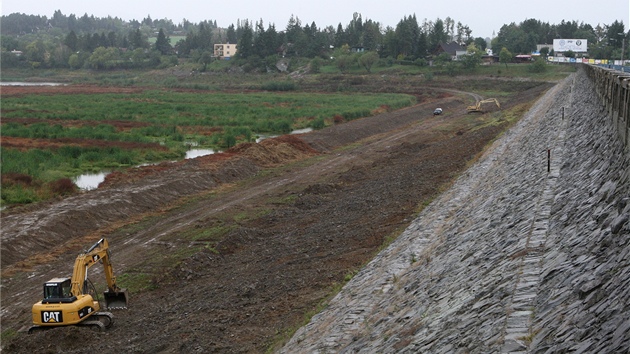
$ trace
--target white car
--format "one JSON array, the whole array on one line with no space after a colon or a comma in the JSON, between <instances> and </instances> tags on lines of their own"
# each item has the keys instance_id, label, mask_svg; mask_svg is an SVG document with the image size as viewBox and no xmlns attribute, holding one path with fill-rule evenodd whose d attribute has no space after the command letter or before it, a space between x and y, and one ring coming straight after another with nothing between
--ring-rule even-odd
<instances>
[{"instance_id":1,"label":"white car","mask_svg":"<svg viewBox=\"0 0 630 354\"><path fill-rule=\"evenodd\" d=\"M436 108L433 113L435 115L441 115L443 111L442 108Z\"/></svg>"}]
</instances>

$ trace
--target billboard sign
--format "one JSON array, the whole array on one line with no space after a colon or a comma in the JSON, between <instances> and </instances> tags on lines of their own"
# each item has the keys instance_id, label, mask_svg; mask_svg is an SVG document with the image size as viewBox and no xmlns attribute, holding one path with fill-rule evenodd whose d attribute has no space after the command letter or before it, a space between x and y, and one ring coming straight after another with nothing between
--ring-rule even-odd
<instances>
[{"instance_id":1,"label":"billboard sign","mask_svg":"<svg viewBox=\"0 0 630 354\"><path fill-rule=\"evenodd\" d=\"M579 52L587 52L587 39L553 39L553 48L555 52L564 52L568 51Z\"/></svg>"}]
</instances>

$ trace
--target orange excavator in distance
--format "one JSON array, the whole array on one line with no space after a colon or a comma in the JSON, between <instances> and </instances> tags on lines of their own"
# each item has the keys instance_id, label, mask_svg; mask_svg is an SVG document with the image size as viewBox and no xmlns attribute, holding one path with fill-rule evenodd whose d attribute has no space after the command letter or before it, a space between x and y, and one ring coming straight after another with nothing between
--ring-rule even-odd
<instances>
[{"instance_id":1,"label":"orange excavator in distance","mask_svg":"<svg viewBox=\"0 0 630 354\"><path fill-rule=\"evenodd\" d=\"M93 285L87 278L87 270L100 261L103 265L108 288L104 293L105 309L126 309L128 302L127 290L119 288L116 284L116 280L110 260L110 253L107 240L103 238L97 242L84 253L78 255L75 261L73 273L71 278L54 278L43 284L43 299L32 306L32 314L33 326L27 331L31 334L35 331L70 325L88 326L98 330L103 330L112 326L114 322L114 318L111 312L101 311L101 307Z\"/></svg>"}]
</instances>

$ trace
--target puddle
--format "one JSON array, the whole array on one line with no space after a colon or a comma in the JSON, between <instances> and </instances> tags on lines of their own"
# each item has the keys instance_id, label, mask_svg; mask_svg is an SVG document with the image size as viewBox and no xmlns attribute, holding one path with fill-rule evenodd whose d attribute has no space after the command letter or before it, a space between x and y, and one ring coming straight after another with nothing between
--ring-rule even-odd
<instances>
[{"instance_id":1,"label":"puddle","mask_svg":"<svg viewBox=\"0 0 630 354\"><path fill-rule=\"evenodd\" d=\"M290 134L300 134L307 133L313 131L313 129L311 128L303 128L305 129L300 129L292 131Z\"/></svg>"},{"instance_id":2,"label":"puddle","mask_svg":"<svg viewBox=\"0 0 630 354\"><path fill-rule=\"evenodd\" d=\"M207 155L216 153L215 152L215 151L211 149L191 149L186 152L186 154L185 159L189 159Z\"/></svg>"},{"instance_id":3,"label":"puddle","mask_svg":"<svg viewBox=\"0 0 630 354\"><path fill-rule=\"evenodd\" d=\"M265 135L259 134L258 136L257 134L256 142L258 143L266 139L274 138L280 136L278 135ZM311 128L306 128L302 129L294 130L293 131L288 134L294 135L292 134L300 134L307 133L313 131L313 129Z\"/></svg>"},{"instance_id":4,"label":"puddle","mask_svg":"<svg viewBox=\"0 0 630 354\"><path fill-rule=\"evenodd\" d=\"M80 175L74 179L74 183L82 190L92 190L98 188L98 185L105 180L106 175L110 173L108 170L107 172L93 173Z\"/></svg>"}]
</instances>

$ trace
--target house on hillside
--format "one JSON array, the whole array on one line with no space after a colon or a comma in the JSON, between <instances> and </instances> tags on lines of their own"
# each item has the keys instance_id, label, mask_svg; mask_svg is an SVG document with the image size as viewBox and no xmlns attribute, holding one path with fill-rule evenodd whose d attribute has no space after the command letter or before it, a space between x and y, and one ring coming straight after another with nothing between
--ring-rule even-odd
<instances>
[{"instance_id":1,"label":"house on hillside","mask_svg":"<svg viewBox=\"0 0 630 354\"><path fill-rule=\"evenodd\" d=\"M443 53L447 53L451 56L452 60L457 60L461 56L467 54L467 48L453 41L449 43L440 43L439 47L433 52L434 56L438 56Z\"/></svg>"},{"instance_id":2,"label":"house on hillside","mask_svg":"<svg viewBox=\"0 0 630 354\"><path fill-rule=\"evenodd\" d=\"M224 59L228 60L237 53L237 45L235 44L225 43L227 44L215 44L214 47L214 57L218 58L219 59Z\"/></svg>"}]
</instances>

